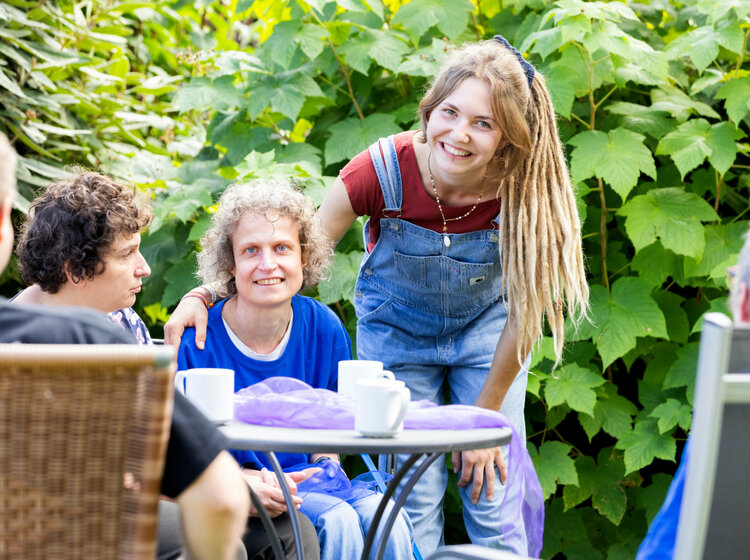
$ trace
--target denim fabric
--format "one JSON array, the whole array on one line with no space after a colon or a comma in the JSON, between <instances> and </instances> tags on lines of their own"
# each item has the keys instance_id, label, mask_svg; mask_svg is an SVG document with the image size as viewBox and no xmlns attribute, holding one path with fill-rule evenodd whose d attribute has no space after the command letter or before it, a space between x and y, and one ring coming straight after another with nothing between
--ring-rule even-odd
<instances>
[{"instance_id":1,"label":"denim fabric","mask_svg":"<svg viewBox=\"0 0 750 560\"><path fill-rule=\"evenodd\" d=\"M364 547L364 540L382 496L378 494L368 496L350 504L337 498L325 494L309 493L303 499L301 511L313 521L317 532L321 550L321 560L337 560L360 559ZM410 560L412 556L412 526L403 509L395 521L383 558L390 560ZM376 546L380 542L384 524L393 507L392 500L387 507L375 539ZM371 555L373 559L376 548L374 547Z\"/></svg>"},{"instance_id":2,"label":"denim fabric","mask_svg":"<svg viewBox=\"0 0 750 560\"><path fill-rule=\"evenodd\" d=\"M507 318L507 307L502 298L502 273L497 230L484 230L461 234L449 234L450 242L446 247L443 234L420 227L397 217L381 219L381 234L372 252L365 254L356 284L354 303L357 314L357 354L360 359L379 360L410 388L413 400L427 399L442 405L445 385L454 404L474 404L485 382L498 340ZM420 552L426 556L443 543L443 521L442 504L448 478L444 458L440 458L424 474L407 499L406 506ZM499 506L504 491L514 491L501 485L497 467L495 497L487 503L484 488L478 505L470 504L470 487L461 491L465 524L472 542L494 548L508 548L509 542L526 544L523 529L505 536L499 528ZM379 158L380 150L370 150L388 211L400 213L402 194L398 164L390 142L381 140L380 144L390 169ZM527 375L525 366L514 381L500 408L525 441L524 407ZM369 237L369 227L367 223L364 228L365 248Z\"/></svg>"}]
</instances>

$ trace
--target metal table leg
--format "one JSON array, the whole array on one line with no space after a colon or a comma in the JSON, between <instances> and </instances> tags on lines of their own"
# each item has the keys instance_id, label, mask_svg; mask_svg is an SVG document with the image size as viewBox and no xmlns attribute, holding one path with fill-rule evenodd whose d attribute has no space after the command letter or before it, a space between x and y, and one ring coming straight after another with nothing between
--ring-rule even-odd
<instances>
[{"instance_id":1,"label":"metal table leg","mask_svg":"<svg viewBox=\"0 0 750 560\"><path fill-rule=\"evenodd\" d=\"M366 537L362 556L362 560L366 560L369 558L374 542L377 529L384 513L389 500L394 494L396 489L401 481L408 471L422 455L422 453L417 453L410 456L404 463L389 483L387 490L384 494L374 516ZM387 534L384 536L387 541Z\"/></svg>"},{"instance_id":2,"label":"metal table leg","mask_svg":"<svg viewBox=\"0 0 750 560\"><path fill-rule=\"evenodd\" d=\"M399 495L389 516L383 533L383 537L378 546L376 556L376 560L382 560L387 545L387 541L393 526L401 508L402 508L408 495L424 472L432 465L437 458L443 454L442 452L435 452L428 455L406 482ZM402 469L407 465L405 464Z\"/></svg>"},{"instance_id":3,"label":"metal table leg","mask_svg":"<svg viewBox=\"0 0 750 560\"><path fill-rule=\"evenodd\" d=\"M299 522L296 513L296 509L291 492L286 481L282 470L275 454L271 450L264 453L269 460L279 482L281 488L288 508L296 546L298 560L304 560L303 544Z\"/></svg>"},{"instance_id":4,"label":"metal table leg","mask_svg":"<svg viewBox=\"0 0 750 560\"><path fill-rule=\"evenodd\" d=\"M258 512L258 515L264 528L269 535L273 552L276 560L284 560L285 556L281 540L270 516L265 507L252 489L248 487L252 503Z\"/></svg>"}]
</instances>

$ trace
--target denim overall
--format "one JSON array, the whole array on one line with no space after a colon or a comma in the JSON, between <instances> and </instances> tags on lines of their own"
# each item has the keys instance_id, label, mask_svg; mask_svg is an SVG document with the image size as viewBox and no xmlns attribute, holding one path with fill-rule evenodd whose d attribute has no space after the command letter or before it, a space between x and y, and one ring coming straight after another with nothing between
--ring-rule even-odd
<instances>
[{"instance_id":1,"label":"denim overall","mask_svg":"<svg viewBox=\"0 0 750 560\"><path fill-rule=\"evenodd\" d=\"M444 383L453 404L474 404L485 382L498 340L507 318L507 307L502 298L498 231L492 229L449 235L450 243L445 243L442 234L400 219L402 198L401 175L393 141L391 137L378 141L386 157L384 162L377 142L369 148L385 201L379 238L373 250L368 254L369 220L364 229L365 253L356 284L354 304L357 315L357 354L360 359L379 360L410 388L413 400L427 399L438 404L444 404ZM410 494L405 505L413 525L416 543L425 557L443 543L443 503L448 477L444 456L433 463ZM484 487L477 505L470 502L471 485L460 489L467 532L473 543L493 548L505 548L512 543L517 550L526 550L526 539L521 528L514 534L502 534L499 527L499 505L506 487L500 484L499 470L495 467L496 484L494 500L487 502ZM509 389L500 410L525 440L524 408L527 372L523 367Z\"/></svg>"}]
</instances>

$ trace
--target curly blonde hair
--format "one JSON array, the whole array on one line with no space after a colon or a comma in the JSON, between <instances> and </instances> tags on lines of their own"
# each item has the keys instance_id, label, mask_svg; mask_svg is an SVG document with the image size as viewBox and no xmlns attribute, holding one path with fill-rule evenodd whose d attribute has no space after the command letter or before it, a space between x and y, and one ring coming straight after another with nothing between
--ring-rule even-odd
<instances>
[{"instance_id":1,"label":"curly blonde hair","mask_svg":"<svg viewBox=\"0 0 750 560\"><path fill-rule=\"evenodd\" d=\"M587 316L589 292L583 261L581 227L574 194L558 131L554 110L543 78L537 71L531 85L516 55L496 40L467 44L453 52L446 61L419 105L422 132L425 131L431 112L460 84L469 77L481 80L490 86L493 114L506 142L494 155L501 171L491 178L497 186L496 196L502 201L500 214L501 256L503 267L503 282L511 312L518 318L519 334L517 353L521 362L541 336L543 322L546 318L553 336L557 362L561 359L564 340L564 307L576 325ZM427 141L423 132L417 136L419 141Z\"/></svg>"},{"instance_id":2,"label":"curly blonde hair","mask_svg":"<svg viewBox=\"0 0 750 560\"><path fill-rule=\"evenodd\" d=\"M241 218L249 212L265 216L272 222L282 216L288 216L298 226L302 257L306 264L303 270L303 282L300 291L304 291L316 285L327 274L333 253L333 245L316 214L316 205L311 199L288 183L270 179L231 184L221 196L217 212L213 215L211 228L201 240L202 249L198 255L198 275L203 282L212 286L220 297L234 297L237 293L235 278L232 270L235 266L232 242L232 237Z\"/></svg>"}]
</instances>

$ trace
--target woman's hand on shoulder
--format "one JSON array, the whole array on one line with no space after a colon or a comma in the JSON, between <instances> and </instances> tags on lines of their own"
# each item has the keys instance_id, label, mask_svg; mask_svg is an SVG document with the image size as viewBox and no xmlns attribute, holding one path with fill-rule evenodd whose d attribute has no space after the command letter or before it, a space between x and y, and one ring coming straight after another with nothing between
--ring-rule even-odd
<instances>
[{"instance_id":1,"label":"woman's hand on shoulder","mask_svg":"<svg viewBox=\"0 0 750 560\"><path fill-rule=\"evenodd\" d=\"M195 327L195 343L198 348L202 350L205 344L208 318L208 310L202 300L196 297L184 297L179 303L164 327L164 340L165 344L171 345L179 347L185 328L190 327Z\"/></svg>"},{"instance_id":2,"label":"woman's hand on shoulder","mask_svg":"<svg viewBox=\"0 0 750 560\"><path fill-rule=\"evenodd\" d=\"M483 483L485 484L486 499L491 500L494 496L495 474L494 468L496 464L500 473L501 481L504 485L507 481L507 468L500 447L489 448L459 452L453 452L451 457L453 464L454 472L461 472L457 486L464 487L472 482L471 500L475 505L479 499Z\"/></svg>"}]
</instances>

